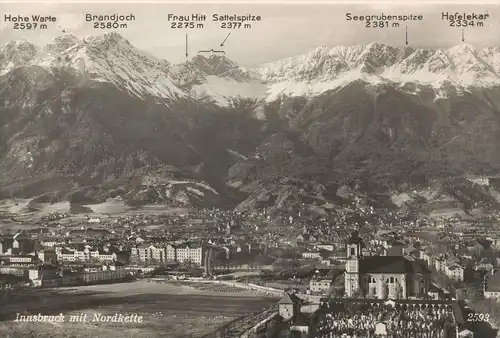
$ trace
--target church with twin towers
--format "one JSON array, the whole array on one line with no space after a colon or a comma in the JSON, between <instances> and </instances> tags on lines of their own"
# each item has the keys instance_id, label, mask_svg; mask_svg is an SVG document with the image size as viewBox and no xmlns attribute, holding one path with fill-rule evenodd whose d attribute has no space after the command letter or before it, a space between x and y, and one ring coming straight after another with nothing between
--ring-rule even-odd
<instances>
[{"instance_id":1,"label":"church with twin towers","mask_svg":"<svg viewBox=\"0 0 500 338\"><path fill-rule=\"evenodd\" d=\"M431 286L431 273L424 262L418 260L411 257L401 256L363 256L363 249L364 244L358 232L354 231L346 242L346 252L347 258L345 276L345 288L346 296L350 298L354 298L358 297L376 299L395 299L424 298Z\"/></svg>"}]
</instances>

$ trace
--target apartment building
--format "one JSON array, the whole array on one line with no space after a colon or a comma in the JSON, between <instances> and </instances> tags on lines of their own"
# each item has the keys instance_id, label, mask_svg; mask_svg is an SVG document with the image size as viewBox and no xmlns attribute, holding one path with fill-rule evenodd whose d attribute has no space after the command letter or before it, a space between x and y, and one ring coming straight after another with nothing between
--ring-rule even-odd
<instances>
[{"instance_id":1,"label":"apartment building","mask_svg":"<svg viewBox=\"0 0 500 338\"><path fill-rule=\"evenodd\" d=\"M37 263L38 261L37 257L33 256L30 256L24 255L22 256L8 256L8 260L7 261L9 266L14 267L22 267L31 266Z\"/></svg>"},{"instance_id":2,"label":"apartment building","mask_svg":"<svg viewBox=\"0 0 500 338\"><path fill-rule=\"evenodd\" d=\"M105 262L113 262L117 260L117 256L116 253L107 252L105 253L99 252L98 258L96 258L100 261Z\"/></svg>"},{"instance_id":3,"label":"apartment building","mask_svg":"<svg viewBox=\"0 0 500 338\"><path fill-rule=\"evenodd\" d=\"M440 258L436 259L435 258L434 264L435 262L435 269L439 272L445 273L446 263L446 261L444 259Z\"/></svg>"},{"instance_id":4,"label":"apartment building","mask_svg":"<svg viewBox=\"0 0 500 338\"><path fill-rule=\"evenodd\" d=\"M303 254L302 252L302 257L308 259L321 259L321 256L319 252L304 252Z\"/></svg>"},{"instance_id":5,"label":"apartment building","mask_svg":"<svg viewBox=\"0 0 500 338\"><path fill-rule=\"evenodd\" d=\"M63 250L58 253L57 254L58 261L67 262L73 262L77 260L74 251L68 250Z\"/></svg>"},{"instance_id":6,"label":"apartment building","mask_svg":"<svg viewBox=\"0 0 500 338\"><path fill-rule=\"evenodd\" d=\"M191 247L190 245L186 245L184 246L180 246L176 248L176 261L183 263L184 262L190 262L201 266L203 263L205 251L203 247Z\"/></svg>"},{"instance_id":7,"label":"apartment building","mask_svg":"<svg viewBox=\"0 0 500 338\"><path fill-rule=\"evenodd\" d=\"M85 246L84 250L75 250L74 252L74 256L75 256L77 260L84 261L89 261L93 259L98 259L99 257L99 251L95 249L93 249L89 246Z\"/></svg>"},{"instance_id":8,"label":"apartment building","mask_svg":"<svg viewBox=\"0 0 500 338\"><path fill-rule=\"evenodd\" d=\"M41 241L40 240L40 245L45 248L52 249L56 246L66 244L62 241L59 241L55 239L45 239Z\"/></svg>"},{"instance_id":9,"label":"apartment building","mask_svg":"<svg viewBox=\"0 0 500 338\"><path fill-rule=\"evenodd\" d=\"M105 281L118 280L123 279L130 275L130 274L122 265L117 263L118 264L105 265L101 268L89 268L85 269L81 277L84 283L88 284L97 283Z\"/></svg>"},{"instance_id":10,"label":"apartment building","mask_svg":"<svg viewBox=\"0 0 500 338\"><path fill-rule=\"evenodd\" d=\"M432 266L435 265L434 262L432 255L428 251L424 249L425 250L420 250L420 259L421 259L426 262L426 263L428 266Z\"/></svg>"},{"instance_id":11,"label":"apartment building","mask_svg":"<svg viewBox=\"0 0 500 338\"><path fill-rule=\"evenodd\" d=\"M9 258L9 262L11 265L16 264L32 264L35 262L36 258L37 257L31 256L10 256Z\"/></svg>"},{"instance_id":12,"label":"apartment building","mask_svg":"<svg viewBox=\"0 0 500 338\"><path fill-rule=\"evenodd\" d=\"M163 263L168 261L172 261L175 259L168 259L167 248L153 245L140 245L131 249L131 259L134 259L140 262Z\"/></svg>"},{"instance_id":13,"label":"apartment building","mask_svg":"<svg viewBox=\"0 0 500 338\"><path fill-rule=\"evenodd\" d=\"M172 244L168 244L164 247L150 244L151 245L140 245L131 249L131 259L141 262L157 263L170 262L191 262L199 265L203 265L205 251L202 246L191 247L189 244L177 246Z\"/></svg>"},{"instance_id":14,"label":"apartment building","mask_svg":"<svg viewBox=\"0 0 500 338\"><path fill-rule=\"evenodd\" d=\"M451 263L453 264L447 265L445 267L445 274L450 278L457 281L463 281L464 279L464 275L465 269L460 264L456 263Z\"/></svg>"},{"instance_id":15,"label":"apartment building","mask_svg":"<svg viewBox=\"0 0 500 338\"><path fill-rule=\"evenodd\" d=\"M326 293L331 287L332 282L329 280L324 279L316 280L314 280L314 279L310 281L309 290L310 288L311 292L318 293Z\"/></svg>"},{"instance_id":16,"label":"apartment building","mask_svg":"<svg viewBox=\"0 0 500 338\"><path fill-rule=\"evenodd\" d=\"M319 244L318 246L317 244L317 249L322 250L331 251L329 252L334 252L335 250L335 246L332 244Z\"/></svg>"},{"instance_id":17,"label":"apartment building","mask_svg":"<svg viewBox=\"0 0 500 338\"><path fill-rule=\"evenodd\" d=\"M85 246L84 250L66 249L60 250L56 250L57 258L59 260L69 262L80 261L84 262L93 261L97 261L108 262L115 261L117 257L116 253L106 252L100 252L99 250L91 248L90 246Z\"/></svg>"},{"instance_id":18,"label":"apartment building","mask_svg":"<svg viewBox=\"0 0 500 338\"><path fill-rule=\"evenodd\" d=\"M169 243L166 247L166 252L167 260L170 261L176 261L176 247L170 244Z\"/></svg>"},{"instance_id":19,"label":"apartment building","mask_svg":"<svg viewBox=\"0 0 500 338\"><path fill-rule=\"evenodd\" d=\"M486 271L490 274L493 274L494 272L494 266L488 259L485 259L481 260L477 265L476 263L475 269L478 270L482 270Z\"/></svg>"}]
</instances>

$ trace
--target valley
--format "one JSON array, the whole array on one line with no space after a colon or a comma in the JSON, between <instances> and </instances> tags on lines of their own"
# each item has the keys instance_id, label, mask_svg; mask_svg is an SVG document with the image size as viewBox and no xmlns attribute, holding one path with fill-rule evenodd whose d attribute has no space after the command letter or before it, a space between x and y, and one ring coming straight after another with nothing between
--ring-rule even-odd
<instances>
[{"instance_id":1,"label":"valley","mask_svg":"<svg viewBox=\"0 0 500 338\"><path fill-rule=\"evenodd\" d=\"M379 330L393 337L495 337L500 321L500 90L499 6L487 4L417 3L394 4L298 3L187 3L86 3L0 4L4 20L0 25L0 337L164 337L205 338L376 337ZM36 314L65 316L66 322L38 323L26 321ZM83 319L109 316L145 319L131 322L107 321L88 322Z\"/></svg>"}]
</instances>

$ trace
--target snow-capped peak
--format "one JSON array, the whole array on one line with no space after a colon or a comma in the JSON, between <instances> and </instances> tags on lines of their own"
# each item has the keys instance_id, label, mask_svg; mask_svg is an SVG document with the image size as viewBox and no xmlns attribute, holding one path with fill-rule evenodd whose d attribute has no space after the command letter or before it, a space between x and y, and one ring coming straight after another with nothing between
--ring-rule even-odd
<instances>
[{"instance_id":1,"label":"snow-capped peak","mask_svg":"<svg viewBox=\"0 0 500 338\"><path fill-rule=\"evenodd\" d=\"M4 45L0 47L0 75L2 75L17 68L25 65L31 61L36 56L40 49L37 46L30 43L25 39L17 41L11 41Z\"/></svg>"},{"instance_id":2,"label":"snow-capped peak","mask_svg":"<svg viewBox=\"0 0 500 338\"><path fill-rule=\"evenodd\" d=\"M333 79L345 72L356 68L365 66L367 72L373 72L377 68L391 62L397 58L397 50L391 47L376 43L372 43L367 45L343 46L338 46L331 48L324 46L319 47L306 54L284 59L279 61L269 63L264 65L257 70L260 75L267 81L300 81L323 80Z\"/></svg>"},{"instance_id":3,"label":"snow-capped peak","mask_svg":"<svg viewBox=\"0 0 500 338\"><path fill-rule=\"evenodd\" d=\"M44 51L48 53L60 53L66 50L71 47L72 47L81 42L77 37L71 34L66 34L68 35L59 36L55 38L52 42L44 47Z\"/></svg>"},{"instance_id":4,"label":"snow-capped peak","mask_svg":"<svg viewBox=\"0 0 500 338\"><path fill-rule=\"evenodd\" d=\"M2 50L11 49L23 49L30 48L28 49L36 48L35 45L34 45L27 41L27 39L22 39L20 40L12 40L7 43L3 46L2 45Z\"/></svg>"},{"instance_id":5,"label":"snow-capped peak","mask_svg":"<svg viewBox=\"0 0 500 338\"><path fill-rule=\"evenodd\" d=\"M9 43L0 50L0 57L11 62L3 62L0 71L2 75L15 68L30 65L35 65L43 67L50 71L56 68L71 69L87 80L112 84L121 89L141 98L149 97L164 99L175 98L186 95L173 84L168 73L171 64L164 60L160 60L136 48L127 40L117 33L109 33L99 36L89 37L81 40L71 35L66 35L58 37L49 44L40 49L26 42ZM18 51L23 50L22 54L7 52L14 49Z\"/></svg>"},{"instance_id":6,"label":"snow-capped peak","mask_svg":"<svg viewBox=\"0 0 500 338\"><path fill-rule=\"evenodd\" d=\"M190 60L172 67L169 74L178 86L189 93L191 97L198 99L208 100L216 103L221 106L227 106L235 103L234 99L247 98L260 100L265 97L267 88L265 84L261 83L258 76L240 67L234 62L224 55L218 55L214 54L209 56L198 54Z\"/></svg>"},{"instance_id":7,"label":"snow-capped peak","mask_svg":"<svg viewBox=\"0 0 500 338\"><path fill-rule=\"evenodd\" d=\"M226 72L234 69L239 67L235 63L223 55L211 55L208 57L201 55L197 55L189 62L194 65L204 73L207 75L220 75Z\"/></svg>"},{"instance_id":8,"label":"snow-capped peak","mask_svg":"<svg viewBox=\"0 0 500 338\"><path fill-rule=\"evenodd\" d=\"M102 35L95 36L91 36L84 39L83 42L88 46L99 48L104 51L115 48L127 48L136 49L130 43L129 41L119 34L115 32L109 32L111 33L106 33Z\"/></svg>"},{"instance_id":9,"label":"snow-capped peak","mask_svg":"<svg viewBox=\"0 0 500 338\"><path fill-rule=\"evenodd\" d=\"M79 74L84 80L111 84L140 98L171 99L187 96L212 100L222 105L232 102L235 97L272 100L283 95L314 95L360 80L374 84L387 83L424 85L438 88L500 85L500 46L480 49L465 43L449 48L432 50L428 49L398 48L375 42L350 46L320 46L307 53L268 63L255 69L245 70L224 55L197 55L187 62L173 66L168 61L159 59L133 46L127 39L116 33L108 33L103 35L79 39L72 35L60 36L44 47L39 48L25 40L10 42L0 48L0 76L18 67L37 65L51 72L56 69L70 70L74 74Z\"/></svg>"},{"instance_id":10,"label":"snow-capped peak","mask_svg":"<svg viewBox=\"0 0 500 338\"><path fill-rule=\"evenodd\" d=\"M371 43L366 45L340 46L329 48L325 46L321 46L308 53L266 64L256 70L263 79L271 83L272 90L276 95L286 93L298 94L302 92L311 94L318 93L361 78L366 81L379 83L384 82L398 82L402 83L413 82L428 85L438 85L448 81L460 87L500 85L500 48L477 49L469 44L462 44L446 49L439 49L435 50L427 49L397 48L378 43Z\"/></svg>"},{"instance_id":11,"label":"snow-capped peak","mask_svg":"<svg viewBox=\"0 0 500 338\"><path fill-rule=\"evenodd\" d=\"M470 53L474 53L476 52L475 47L470 44L466 43L462 43L449 48L448 51L452 54L457 54Z\"/></svg>"}]
</instances>

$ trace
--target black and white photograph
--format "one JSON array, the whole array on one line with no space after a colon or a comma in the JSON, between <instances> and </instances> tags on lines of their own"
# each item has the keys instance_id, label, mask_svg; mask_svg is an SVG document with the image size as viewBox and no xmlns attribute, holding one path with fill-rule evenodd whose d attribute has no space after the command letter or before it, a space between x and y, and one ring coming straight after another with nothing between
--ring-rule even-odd
<instances>
[{"instance_id":1,"label":"black and white photograph","mask_svg":"<svg viewBox=\"0 0 500 338\"><path fill-rule=\"evenodd\" d=\"M363 1L114 1L87 1L0 1L0 337L13 338L500 338L500 2Z\"/></svg>"}]
</instances>

